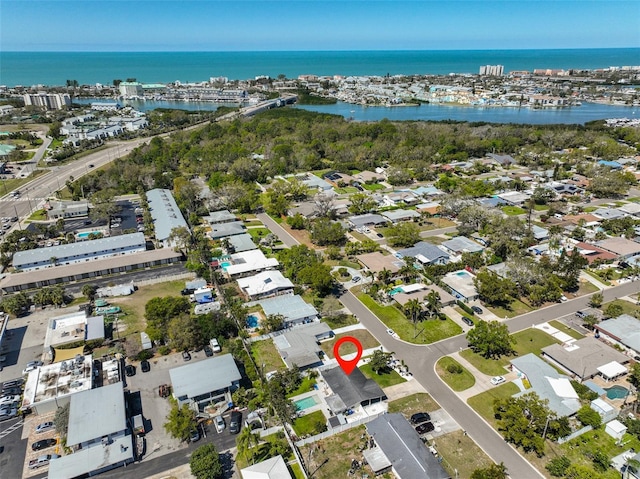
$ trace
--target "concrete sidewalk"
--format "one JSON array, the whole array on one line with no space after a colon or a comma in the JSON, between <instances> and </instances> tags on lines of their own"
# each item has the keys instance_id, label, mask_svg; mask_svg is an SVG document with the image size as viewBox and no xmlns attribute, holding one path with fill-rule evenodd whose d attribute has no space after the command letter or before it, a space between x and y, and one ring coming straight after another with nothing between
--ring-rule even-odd
<instances>
[{"instance_id":1,"label":"concrete sidewalk","mask_svg":"<svg viewBox=\"0 0 640 479\"><path fill-rule=\"evenodd\" d=\"M475 377L475 384L471 388L457 393L459 397L465 401L469 398L496 387L490 383L492 377L481 372L474 366L459 354L459 352L455 352L449 355L457 361ZM516 378L516 374L505 369L501 375L508 381Z\"/></svg>"},{"instance_id":2,"label":"concrete sidewalk","mask_svg":"<svg viewBox=\"0 0 640 479\"><path fill-rule=\"evenodd\" d=\"M194 476L190 473L190 464L185 464L175 468L167 470L157 474L147 477L147 479L194 479Z\"/></svg>"}]
</instances>

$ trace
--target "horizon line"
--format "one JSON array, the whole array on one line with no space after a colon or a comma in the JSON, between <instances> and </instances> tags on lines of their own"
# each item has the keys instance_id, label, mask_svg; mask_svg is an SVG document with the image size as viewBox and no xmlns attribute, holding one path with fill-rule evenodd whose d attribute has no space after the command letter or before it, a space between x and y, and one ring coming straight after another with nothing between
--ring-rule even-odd
<instances>
[{"instance_id":1,"label":"horizon line","mask_svg":"<svg viewBox=\"0 0 640 479\"><path fill-rule=\"evenodd\" d=\"M629 50L640 49L640 46L627 46L625 47L589 47L567 48L477 48L455 49L347 49L323 50L319 49L301 50L287 50L283 49L265 50L8 50L0 51L0 54L7 53L312 53L334 53L357 52L436 52L481 51L502 51L506 52L517 51L551 51L596 50Z\"/></svg>"}]
</instances>

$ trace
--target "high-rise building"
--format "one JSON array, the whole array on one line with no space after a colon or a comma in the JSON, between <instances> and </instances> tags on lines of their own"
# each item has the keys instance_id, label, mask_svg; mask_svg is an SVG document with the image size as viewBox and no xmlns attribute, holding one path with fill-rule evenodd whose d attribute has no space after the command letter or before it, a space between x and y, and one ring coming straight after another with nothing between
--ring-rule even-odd
<instances>
[{"instance_id":1,"label":"high-rise building","mask_svg":"<svg viewBox=\"0 0 640 479\"><path fill-rule=\"evenodd\" d=\"M121 95L126 98L135 97L141 97L144 95L143 91L142 84L138 82L121 82L119 85L119 90Z\"/></svg>"},{"instance_id":2,"label":"high-rise building","mask_svg":"<svg viewBox=\"0 0 640 479\"><path fill-rule=\"evenodd\" d=\"M502 65L485 65L480 67L479 75L492 76L502 76L504 71L504 66Z\"/></svg>"},{"instance_id":3,"label":"high-rise building","mask_svg":"<svg viewBox=\"0 0 640 479\"><path fill-rule=\"evenodd\" d=\"M71 105L71 100L68 94L39 92L36 94L24 94L23 99L26 106L34 106L43 108L49 110L57 110L62 109Z\"/></svg>"}]
</instances>

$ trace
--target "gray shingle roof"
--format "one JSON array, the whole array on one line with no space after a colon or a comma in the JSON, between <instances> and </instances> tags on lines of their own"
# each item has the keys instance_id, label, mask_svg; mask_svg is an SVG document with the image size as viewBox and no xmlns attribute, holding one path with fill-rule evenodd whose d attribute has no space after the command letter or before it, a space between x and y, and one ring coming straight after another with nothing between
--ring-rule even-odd
<instances>
[{"instance_id":1,"label":"gray shingle roof","mask_svg":"<svg viewBox=\"0 0 640 479\"><path fill-rule=\"evenodd\" d=\"M443 469L438 460L425 446L418 435L402 414L397 413L393 414L385 414L366 424L367 430L392 464L393 469L400 479L449 479L450 475Z\"/></svg>"},{"instance_id":2,"label":"gray shingle roof","mask_svg":"<svg viewBox=\"0 0 640 479\"><path fill-rule=\"evenodd\" d=\"M358 406L363 402L386 397L383 391L376 382L371 379L366 378L362 372L357 368L348 376L339 366L335 368L322 370L321 374L335 395L337 395L346 408L352 408Z\"/></svg>"},{"instance_id":3,"label":"gray shingle roof","mask_svg":"<svg viewBox=\"0 0 640 479\"><path fill-rule=\"evenodd\" d=\"M446 241L441 244L448 249L457 253L468 252L472 253L479 252L483 251L484 248L480 245L469 239L463 236L458 236Z\"/></svg>"},{"instance_id":4,"label":"gray shingle roof","mask_svg":"<svg viewBox=\"0 0 640 479\"><path fill-rule=\"evenodd\" d=\"M422 241L412 247L401 250L397 252L401 257L410 256L415 257L419 255L423 256L432 262L440 258L444 258L449 259L449 254L448 254L433 244Z\"/></svg>"},{"instance_id":5,"label":"gray shingle roof","mask_svg":"<svg viewBox=\"0 0 640 479\"><path fill-rule=\"evenodd\" d=\"M627 314L624 314L618 317L604 321L595 326L596 328L604 333L612 336L620 342L637 352L640 352L640 320Z\"/></svg>"}]
</instances>

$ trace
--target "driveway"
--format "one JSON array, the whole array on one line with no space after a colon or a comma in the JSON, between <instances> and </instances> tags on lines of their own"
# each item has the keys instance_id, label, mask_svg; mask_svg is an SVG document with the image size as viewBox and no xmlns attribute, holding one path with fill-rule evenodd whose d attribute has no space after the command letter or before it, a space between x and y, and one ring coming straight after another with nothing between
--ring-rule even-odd
<instances>
[{"instance_id":1,"label":"driveway","mask_svg":"<svg viewBox=\"0 0 640 479\"><path fill-rule=\"evenodd\" d=\"M273 233L288 247L299 245L300 243L291 235L266 213L260 213L255 216Z\"/></svg>"}]
</instances>

